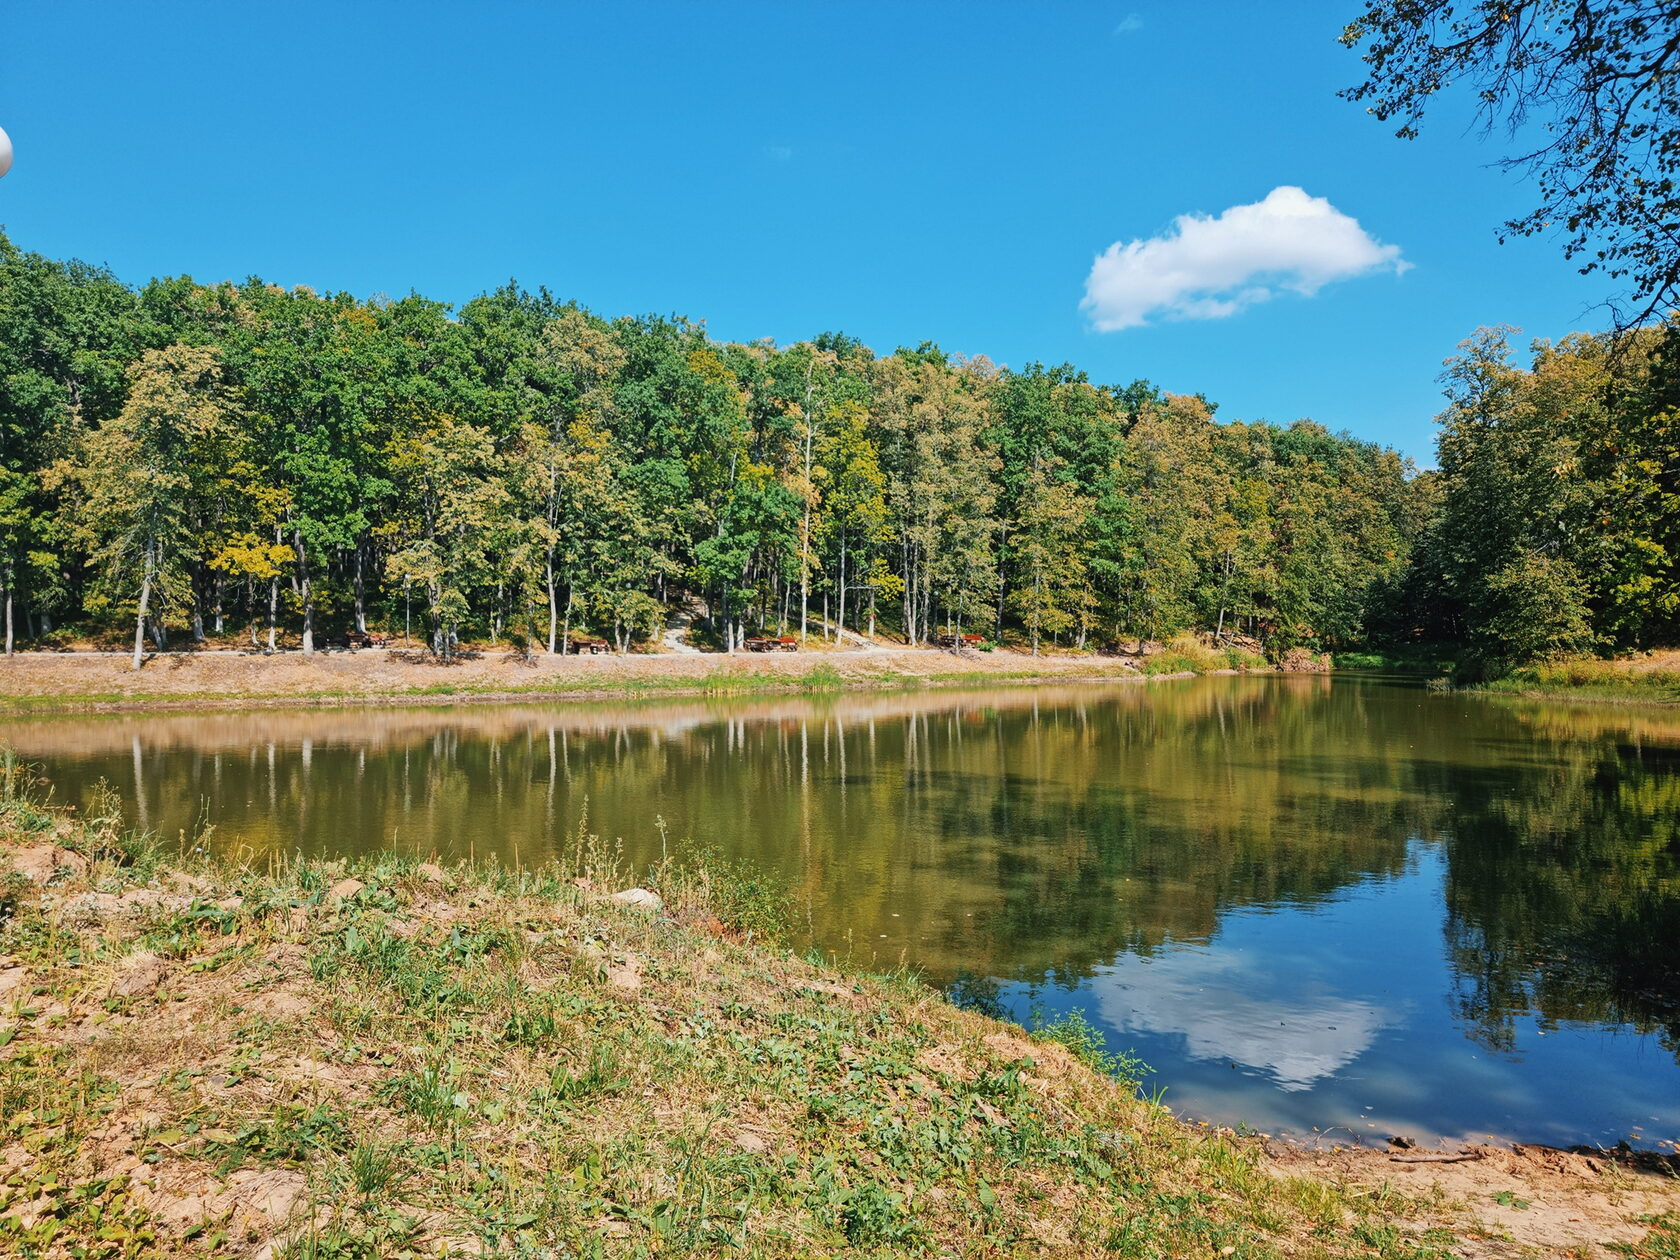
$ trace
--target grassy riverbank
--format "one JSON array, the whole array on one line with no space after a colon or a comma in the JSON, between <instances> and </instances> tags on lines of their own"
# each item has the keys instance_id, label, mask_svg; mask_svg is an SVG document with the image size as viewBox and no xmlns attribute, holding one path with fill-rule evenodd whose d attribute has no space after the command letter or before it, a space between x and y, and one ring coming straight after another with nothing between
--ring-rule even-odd
<instances>
[{"instance_id":1,"label":"grassy riverbank","mask_svg":"<svg viewBox=\"0 0 1680 1260\"><path fill-rule=\"evenodd\" d=\"M1680 650L1665 649L1616 658L1578 657L1519 666L1500 678L1467 684L1465 690L1527 698L1633 704L1680 704ZM1459 667L1459 657L1450 647L1402 647L1335 653L1334 664L1338 671L1412 675L1446 679Z\"/></svg>"},{"instance_id":2,"label":"grassy riverbank","mask_svg":"<svg viewBox=\"0 0 1680 1260\"><path fill-rule=\"evenodd\" d=\"M1680 650L1668 649L1615 659L1582 658L1540 663L1518 668L1505 677L1482 684L1479 689L1496 694L1510 694L1533 698L1648 704L1680 704Z\"/></svg>"},{"instance_id":3,"label":"grassy riverbank","mask_svg":"<svg viewBox=\"0 0 1680 1260\"><path fill-rule=\"evenodd\" d=\"M625 905L610 894L630 884L612 846L580 834L563 863L538 871L436 866L393 856L354 866L301 863L270 869L168 860L113 815L77 822L31 802L22 771L0 762L0 1214L0 1254L49 1257L174 1255L312 1258L458 1254L529 1256L938 1254L1295 1257L1513 1255L1495 1229L1439 1192L1404 1193L1383 1176L1346 1186L1272 1162L1262 1144L1185 1125L1103 1071L1112 1066L1078 1020L1035 1036L954 1007L911 977L868 975L778 947L779 895L750 877L669 863L641 876L661 906Z\"/></svg>"}]
</instances>

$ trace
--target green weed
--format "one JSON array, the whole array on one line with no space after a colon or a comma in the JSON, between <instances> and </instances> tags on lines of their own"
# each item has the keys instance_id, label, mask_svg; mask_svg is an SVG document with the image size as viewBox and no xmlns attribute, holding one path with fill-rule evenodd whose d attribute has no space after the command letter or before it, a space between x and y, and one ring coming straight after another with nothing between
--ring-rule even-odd
<instances>
[{"instance_id":1,"label":"green weed","mask_svg":"<svg viewBox=\"0 0 1680 1260\"><path fill-rule=\"evenodd\" d=\"M1063 1046L1079 1060L1099 1072L1127 1083L1136 1088L1153 1070L1131 1051L1114 1052L1108 1049L1106 1038L1088 1019L1082 1010L1074 1009L1045 1022L1040 1011L1034 1011L1030 1029L1038 1039Z\"/></svg>"}]
</instances>

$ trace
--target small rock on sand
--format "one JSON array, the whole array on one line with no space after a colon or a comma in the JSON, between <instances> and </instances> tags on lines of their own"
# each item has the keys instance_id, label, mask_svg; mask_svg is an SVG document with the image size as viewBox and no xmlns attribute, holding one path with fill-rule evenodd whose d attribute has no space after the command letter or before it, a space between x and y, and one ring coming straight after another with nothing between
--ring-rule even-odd
<instances>
[{"instance_id":1,"label":"small rock on sand","mask_svg":"<svg viewBox=\"0 0 1680 1260\"><path fill-rule=\"evenodd\" d=\"M413 874L418 878L429 882L438 883L444 882L445 874L442 868L435 864L428 862L417 865Z\"/></svg>"},{"instance_id":2,"label":"small rock on sand","mask_svg":"<svg viewBox=\"0 0 1680 1260\"><path fill-rule=\"evenodd\" d=\"M259 1172L246 1169L232 1174L228 1179L229 1188L220 1207L224 1210L232 1208L232 1223L252 1233L270 1232L287 1223L297 1211L307 1189L307 1178L292 1170L274 1169Z\"/></svg>"},{"instance_id":3,"label":"small rock on sand","mask_svg":"<svg viewBox=\"0 0 1680 1260\"><path fill-rule=\"evenodd\" d=\"M632 888L612 895L610 900L618 904L657 913L663 909L663 899L656 893L642 888Z\"/></svg>"},{"instance_id":4,"label":"small rock on sand","mask_svg":"<svg viewBox=\"0 0 1680 1260\"><path fill-rule=\"evenodd\" d=\"M353 898L364 889L365 885L360 881L353 878L346 878L332 885L327 891L326 898L328 902L340 902Z\"/></svg>"},{"instance_id":5,"label":"small rock on sand","mask_svg":"<svg viewBox=\"0 0 1680 1260\"><path fill-rule=\"evenodd\" d=\"M147 952L141 952L126 957L120 962L110 987L110 996L124 998L141 996L152 992L163 979L166 969L162 960L157 955Z\"/></svg>"},{"instance_id":6,"label":"small rock on sand","mask_svg":"<svg viewBox=\"0 0 1680 1260\"><path fill-rule=\"evenodd\" d=\"M634 953L625 953L620 963L608 963L603 969L606 979L613 987L626 991L638 991L642 984L641 973L643 965L642 959Z\"/></svg>"}]
</instances>

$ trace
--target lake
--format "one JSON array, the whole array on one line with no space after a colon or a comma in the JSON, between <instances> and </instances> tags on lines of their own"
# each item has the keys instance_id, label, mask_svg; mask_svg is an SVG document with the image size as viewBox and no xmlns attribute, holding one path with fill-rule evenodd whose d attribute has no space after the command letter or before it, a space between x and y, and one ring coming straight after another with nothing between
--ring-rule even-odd
<instances>
[{"instance_id":1,"label":"lake","mask_svg":"<svg viewBox=\"0 0 1680 1260\"><path fill-rule=\"evenodd\" d=\"M1373 679L1252 676L1060 688L750 700L10 719L0 737L46 771L59 801L87 802L101 778L122 794L130 819L171 839L213 826L208 844L247 857L385 850L537 863L587 820L639 862L659 857L661 820L672 849L696 845L776 871L798 896L806 942L882 969L906 963L965 1002L1029 1023L1075 1010L1156 1069L1143 1086L1185 1116L1326 1142L1475 1137L1669 1147L1680 1126L1680 713L1526 704Z\"/></svg>"}]
</instances>

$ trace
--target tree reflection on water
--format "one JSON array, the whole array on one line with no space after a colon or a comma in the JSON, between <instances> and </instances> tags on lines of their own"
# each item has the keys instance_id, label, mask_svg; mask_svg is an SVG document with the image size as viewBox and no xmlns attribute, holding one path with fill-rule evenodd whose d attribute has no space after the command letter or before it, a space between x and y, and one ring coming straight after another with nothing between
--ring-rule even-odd
<instances>
[{"instance_id":1,"label":"tree reflection on water","mask_svg":"<svg viewBox=\"0 0 1680 1260\"><path fill-rule=\"evenodd\" d=\"M1487 1047L1508 1049L1520 1017L1633 1028L1680 1052L1680 779L1680 720L1662 714L1513 703L1350 679L1252 677L1150 685L804 699L28 720L12 723L6 738L25 756L45 764L63 799L85 799L101 777L127 794L132 815L167 837L191 832L201 814L215 825L214 840L249 857L390 847L419 855L540 861L584 812L636 861L658 856L654 817L731 858L748 858L785 876L809 910L803 930L816 944L866 962L906 963L979 999L998 981L1073 986L1122 960L1213 939L1234 909L1306 913L1342 889L1405 878L1419 845L1445 855L1444 937L1454 975L1450 1005Z\"/></svg>"}]
</instances>

